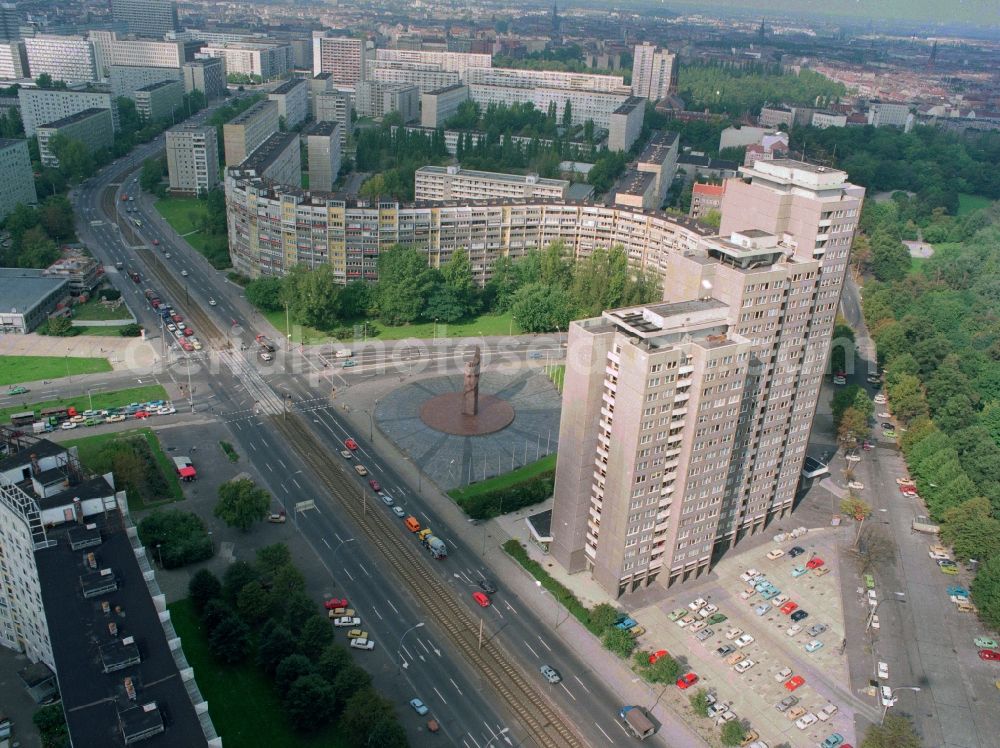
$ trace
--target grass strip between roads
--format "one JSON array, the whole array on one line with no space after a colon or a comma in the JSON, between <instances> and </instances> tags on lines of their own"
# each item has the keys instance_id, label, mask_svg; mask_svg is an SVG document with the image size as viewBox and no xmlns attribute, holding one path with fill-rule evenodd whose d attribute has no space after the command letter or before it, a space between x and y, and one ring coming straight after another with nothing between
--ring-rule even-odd
<instances>
[{"instance_id":1,"label":"grass strip between roads","mask_svg":"<svg viewBox=\"0 0 1000 748\"><path fill-rule=\"evenodd\" d=\"M284 711L278 694L255 664L249 660L237 666L223 666L211 656L207 639L190 600L186 598L167 605L173 625L182 642L182 647L189 664L193 667L197 684L208 705L211 718L217 732L223 739L226 748L257 748L262 745L271 748L340 748L346 745L335 724L313 735L305 736L293 732L284 715Z\"/></svg>"},{"instance_id":2,"label":"grass strip between roads","mask_svg":"<svg viewBox=\"0 0 1000 748\"><path fill-rule=\"evenodd\" d=\"M11 414L32 410L36 412L49 408L74 406L80 412L92 408L96 410L125 406L133 402L143 402L168 399L166 391L162 385L146 385L139 387L109 392L103 392L93 388L89 397L86 393L72 397L33 403L29 403L30 394L18 397L26 398L21 404L0 409L0 422L8 422Z\"/></svg>"},{"instance_id":3,"label":"grass strip between roads","mask_svg":"<svg viewBox=\"0 0 1000 748\"><path fill-rule=\"evenodd\" d=\"M29 382L63 378L67 376L109 372L113 369L108 360L102 357L82 358L63 356L1 356L0 361L0 386Z\"/></svg>"},{"instance_id":4,"label":"grass strip between roads","mask_svg":"<svg viewBox=\"0 0 1000 748\"><path fill-rule=\"evenodd\" d=\"M511 313L500 314L486 314L453 324L428 322L392 327L375 320L369 320L366 337L363 328L363 321L343 321L342 326L356 329L358 337L382 341L403 340L411 338L420 339L517 335L522 334L521 329L512 320ZM291 334L292 343L314 344L333 341L331 334L308 326L304 326L291 321L290 327L284 310L259 312L280 332L286 335Z\"/></svg>"},{"instance_id":5,"label":"grass strip between roads","mask_svg":"<svg viewBox=\"0 0 1000 748\"><path fill-rule=\"evenodd\" d=\"M459 488L453 489L447 493L452 498L458 501L467 500L481 495L508 488L554 470L556 465L556 453L544 457L537 461L521 467L513 471Z\"/></svg>"}]
</instances>

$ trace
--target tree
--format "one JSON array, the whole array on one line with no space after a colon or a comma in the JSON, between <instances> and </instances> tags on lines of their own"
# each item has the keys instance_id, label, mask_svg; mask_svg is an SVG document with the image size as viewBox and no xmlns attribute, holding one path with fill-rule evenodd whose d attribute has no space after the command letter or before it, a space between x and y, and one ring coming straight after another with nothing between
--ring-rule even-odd
<instances>
[{"instance_id":1,"label":"tree","mask_svg":"<svg viewBox=\"0 0 1000 748\"><path fill-rule=\"evenodd\" d=\"M196 612L200 615L209 601L215 599L222 599L222 585L217 576L207 569L201 569L189 580L188 589L189 595Z\"/></svg>"},{"instance_id":2,"label":"tree","mask_svg":"<svg viewBox=\"0 0 1000 748\"><path fill-rule=\"evenodd\" d=\"M380 318L388 325L398 325L411 323L420 318L428 299L437 283L436 272L427 265L427 259L414 249L397 245L380 255L378 262L379 281L376 294Z\"/></svg>"},{"instance_id":3,"label":"tree","mask_svg":"<svg viewBox=\"0 0 1000 748\"><path fill-rule=\"evenodd\" d=\"M392 718L393 712L392 705L372 688L368 687L355 693L347 700L340 723L349 744L360 747L366 745L373 728L379 722Z\"/></svg>"},{"instance_id":4,"label":"tree","mask_svg":"<svg viewBox=\"0 0 1000 748\"><path fill-rule=\"evenodd\" d=\"M257 655L257 664L268 674L273 674L281 661L296 652L296 642L291 632L284 626L274 621L269 621L263 628L260 634Z\"/></svg>"},{"instance_id":5,"label":"tree","mask_svg":"<svg viewBox=\"0 0 1000 748\"><path fill-rule=\"evenodd\" d=\"M1000 629L1000 556L995 555L981 565L972 583L971 588L972 599L979 609L982 620L993 629Z\"/></svg>"},{"instance_id":6,"label":"tree","mask_svg":"<svg viewBox=\"0 0 1000 748\"><path fill-rule=\"evenodd\" d=\"M991 504L985 497L978 497L964 502L954 507L945 510L942 515L942 539L951 545L957 558L964 559L974 558L982 562L1000 554L1000 522L991 515Z\"/></svg>"},{"instance_id":7,"label":"tree","mask_svg":"<svg viewBox=\"0 0 1000 748\"><path fill-rule=\"evenodd\" d=\"M406 748L409 744L405 731L394 716L385 716L372 725L366 745L375 748Z\"/></svg>"},{"instance_id":8,"label":"tree","mask_svg":"<svg viewBox=\"0 0 1000 748\"><path fill-rule=\"evenodd\" d=\"M336 643L330 643L324 649L318 659L317 672L332 683L339 673L343 672L347 668L353 665L350 654L346 648Z\"/></svg>"},{"instance_id":9,"label":"tree","mask_svg":"<svg viewBox=\"0 0 1000 748\"><path fill-rule=\"evenodd\" d=\"M911 261L908 248L897 239L877 232L872 239L872 267L875 278L880 281L888 281L901 280L910 271Z\"/></svg>"},{"instance_id":10,"label":"tree","mask_svg":"<svg viewBox=\"0 0 1000 748\"><path fill-rule=\"evenodd\" d=\"M250 624L255 625L265 620L271 615L273 608L273 599L271 595L261 584L257 579L244 585L237 595L236 606L241 617Z\"/></svg>"},{"instance_id":11,"label":"tree","mask_svg":"<svg viewBox=\"0 0 1000 748\"><path fill-rule=\"evenodd\" d=\"M261 548L256 551L256 562L258 567L265 573L273 573L283 567L292 563L291 553L287 545L283 543L276 543Z\"/></svg>"},{"instance_id":12,"label":"tree","mask_svg":"<svg viewBox=\"0 0 1000 748\"><path fill-rule=\"evenodd\" d=\"M249 630L245 623L236 616L230 613L216 625L209 638L209 650L216 659L226 664L237 664L245 659L249 655L251 643Z\"/></svg>"},{"instance_id":13,"label":"tree","mask_svg":"<svg viewBox=\"0 0 1000 748\"><path fill-rule=\"evenodd\" d=\"M139 324L131 324L123 325L119 330L119 335L122 337L136 337L141 336L142 328Z\"/></svg>"},{"instance_id":14,"label":"tree","mask_svg":"<svg viewBox=\"0 0 1000 748\"><path fill-rule=\"evenodd\" d=\"M709 209L704 215L700 216L698 220L702 223L715 229L719 229L721 222L721 212L716 209Z\"/></svg>"},{"instance_id":15,"label":"tree","mask_svg":"<svg viewBox=\"0 0 1000 748\"><path fill-rule=\"evenodd\" d=\"M721 741L724 746L733 747L740 745L746 733L744 726L739 720L731 720L722 725L720 737Z\"/></svg>"},{"instance_id":16,"label":"tree","mask_svg":"<svg viewBox=\"0 0 1000 748\"><path fill-rule=\"evenodd\" d=\"M305 620L301 627L299 638L299 650L313 661L334 641L333 631L326 617L314 613Z\"/></svg>"},{"instance_id":17,"label":"tree","mask_svg":"<svg viewBox=\"0 0 1000 748\"><path fill-rule=\"evenodd\" d=\"M467 316L469 306L463 303L454 289L446 286L441 286L434 291L429 298L422 314L425 318L447 323L457 322Z\"/></svg>"},{"instance_id":18,"label":"tree","mask_svg":"<svg viewBox=\"0 0 1000 748\"><path fill-rule=\"evenodd\" d=\"M838 440L842 445L847 446L855 445L860 440L866 438L869 432L868 423L868 418L856 408L850 406L842 413L838 427Z\"/></svg>"},{"instance_id":19,"label":"tree","mask_svg":"<svg viewBox=\"0 0 1000 748\"><path fill-rule=\"evenodd\" d=\"M922 743L909 718L889 712L881 725L871 724L859 748L920 748Z\"/></svg>"},{"instance_id":20,"label":"tree","mask_svg":"<svg viewBox=\"0 0 1000 748\"><path fill-rule=\"evenodd\" d=\"M571 102L568 98L565 102L562 115L562 123L563 127L568 128L572 127L573 118Z\"/></svg>"},{"instance_id":21,"label":"tree","mask_svg":"<svg viewBox=\"0 0 1000 748\"><path fill-rule=\"evenodd\" d=\"M139 180L140 187L147 192L155 192L162 182L163 177L166 173L166 161L162 158L148 158L144 160Z\"/></svg>"},{"instance_id":22,"label":"tree","mask_svg":"<svg viewBox=\"0 0 1000 748\"><path fill-rule=\"evenodd\" d=\"M520 288L515 294L511 310L520 328L526 332L551 332L557 329L566 330L572 316L569 298L562 288L541 283L535 283Z\"/></svg>"},{"instance_id":23,"label":"tree","mask_svg":"<svg viewBox=\"0 0 1000 748\"><path fill-rule=\"evenodd\" d=\"M234 604L238 595L245 585L258 580L260 576L258 571L246 561L238 560L228 566L223 577L223 586L224 598Z\"/></svg>"},{"instance_id":24,"label":"tree","mask_svg":"<svg viewBox=\"0 0 1000 748\"><path fill-rule=\"evenodd\" d=\"M284 615L283 620L286 626L292 631L295 636L299 637L305 624L316 613L316 604L306 593L299 591L290 595L285 599L283 609Z\"/></svg>"},{"instance_id":25,"label":"tree","mask_svg":"<svg viewBox=\"0 0 1000 748\"><path fill-rule=\"evenodd\" d=\"M371 677L365 670L350 662L347 667L336 673L332 680L333 691L338 711L342 711L353 694L370 689L371 685Z\"/></svg>"},{"instance_id":26,"label":"tree","mask_svg":"<svg viewBox=\"0 0 1000 748\"><path fill-rule=\"evenodd\" d=\"M67 337L75 334L72 324L69 318L60 315L60 316L51 317L47 322L45 333L48 335L53 336L63 336Z\"/></svg>"},{"instance_id":27,"label":"tree","mask_svg":"<svg viewBox=\"0 0 1000 748\"><path fill-rule=\"evenodd\" d=\"M283 659L279 664L275 672L275 684L281 694L286 695L293 683L303 676L313 674L313 664L309 658L300 654L292 654Z\"/></svg>"},{"instance_id":28,"label":"tree","mask_svg":"<svg viewBox=\"0 0 1000 748\"><path fill-rule=\"evenodd\" d=\"M291 563L286 563L273 571L271 578L271 591L280 601L305 590L305 578L299 569ZM310 611L314 610L315 606L311 603Z\"/></svg>"},{"instance_id":29,"label":"tree","mask_svg":"<svg viewBox=\"0 0 1000 748\"><path fill-rule=\"evenodd\" d=\"M861 521L870 515L872 510L870 505L854 496L850 496L841 500L839 508L841 514L852 517L856 520Z\"/></svg>"},{"instance_id":30,"label":"tree","mask_svg":"<svg viewBox=\"0 0 1000 748\"><path fill-rule=\"evenodd\" d=\"M694 693L689 695L689 702L693 710L697 716L702 717L706 716L709 704L708 701L706 689L699 689Z\"/></svg>"},{"instance_id":31,"label":"tree","mask_svg":"<svg viewBox=\"0 0 1000 748\"><path fill-rule=\"evenodd\" d=\"M18 266L22 268L43 268L47 267L59 259L60 253L58 246L49 237L41 226L34 226L23 233L19 243L20 247L18 261Z\"/></svg>"},{"instance_id":32,"label":"tree","mask_svg":"<svg viewBox=\"0 0 1000 748\"><path fill-rule=\"evenodd\" d=\"M601 635L618 621L622 612L609 603L600 603L591 609L590 613L588 626L593 633Z\"/></svg>"},{"instance_id":33,"label":"tree","mask_svg":"<svg viewBox=\"0 0 1000 748\"><path fill-rule=\"evenodd\" d=\"M74 209L65 195L55 195L46 198L39 208L38 213L39 224L49 238L57 242L73 240L75 236L73 227L74 219Z\"/></svg>"},{"instance_id":34,"label":"tree","mask_svg":"<svg viewBox=\"0 0 1000 748\"><path fill-rule=\"evenodd\" d=\"M139 538L152 556L166 569L177 568L181 566L210 558L213 554L212 543L203 521L195 514L178 510L155 510L139 523Z\"/></svg>"},{"instance_id":35,"label":"tree","mask_svg":"<svg viewBox=\"0 0 1000 748\"><path fill-rule=\"evenodd\" d=\"M624 630L612 627L605 632L602 638L602 642L605 648L621 657L626 658L630 656L636 645L635 638Z\"/></svg>"},{"instance_id":36,"label":"tree","mask_svg":"<svg viewBox=\"0 0 1000 748\"><path fill-rule=\"evenodd\" d=\"M43 89L49 89L53 88L53 81L52 76L48 73L42 73L36 77L35 82L38 88Z\"/></svg>"},{"instance_id":37,"label":"tree","mask_svg":"<svg viewBox=\"0 0 1000 748\"><path fill-rule=\"evenodd\" d=\"M881 564L889 562L895 555L895 546L891 537L883 531L880 527L869 525L862 529L859 535L856 551L861 574L875 571Z\"/></svg>"},{"instance_id":38,"label":"tree","mask_svg":"<svg viewBox=\"0 0 1000 748\"><path fill-rule=\"evenodd\" d=\"M650 682L667 684L675 682L682 672L681 664L670 655L663 655L656 660L653 664L647 666L646 677Z\"/></svg>"},{"instance_id":39,"label":"tree","mask_svg":"<svg viewBox=\"0 0 1000 748\"><path fill-rule=\"evenodd\" d=\"M219 499L212 513L231 526L247 532L255 522L261 521L268 515L271 498L269 492L257 487L250 479L244 478L230 481L221 485L218 490Z\"/></svg>"},{"instance_id":40,"label":"tree","mask_svg":"<svg viewBox=\"0 0 1000 748\"><path fill-rule=\"evenodd\" d=\"M441 266L441 276L445 287L454 293L455 297L464 310L463 316L475 313L478 309L478 288L473 277L472 266L467 252L462 249L457 249L452 254L448 261Z\"/></svg>"},{"instance_id":41,"label":"tree","mask_svg":"<svg viewBox=\"0 0 1000 748\"><path fill-rule=\"evenodd\" d=\"M895 385L890 387L889 393L896 416L905 423L909 422L920 417L927 417L928 409L920 380L916 376L906 375L900 375L897 380Z\"/></svg>"},{"instance_id":42,"label":"tree","mask_svg":"<svg viewBox=\"0 0 1000 748\"><path fill-rule=\"evenodd\" d=\"M41 707L33 714L32 721L40 734L43 748L64 748L69 745L69 735L62 704L57 703Z\"/></svg>"},{"instance_id":43,"label":"tree","mask_svg":"<svg viewBox=\"0 0 1000 748\"><path fill-rule=\"evenodd\" d=\"M249 282L245 289L246 298L255 307L264 311L276 311L283 308L283 278L273 277L262 277Z\"/></svg>"},{"instance_id":44,"label":"tree","mask_svg":"<svg viewBox=\"0 0 1000 748\"><path fill-rule=\"evenodd\" d=\"M331 685L316 673L300 677L290 686L283 702L288 717L295 729L301 732L312 732L328 724L333 719L335 703Z\"/></svg>"}]
</instances>

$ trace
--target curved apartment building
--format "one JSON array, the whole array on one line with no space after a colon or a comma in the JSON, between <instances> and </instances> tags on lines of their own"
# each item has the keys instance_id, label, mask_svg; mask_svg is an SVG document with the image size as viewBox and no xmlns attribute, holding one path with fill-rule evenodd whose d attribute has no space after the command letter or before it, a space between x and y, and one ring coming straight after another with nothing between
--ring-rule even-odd
<instances>
[{"instance_id":1,"label":"curved apartment building","mask_svg":"<svg viewBox=\"0 0 1000 748\"><path fill-rule=\"evenodd\" d=\"M692 220L659 212L559 200L505 200L402 204L394 201L372 204L272 183L237 169L229 169L225 179L230 252L234 269L251 277L283 274L297 263L312 267L328 263L339 280L376 279L379 252L399 243L424 251L434 267L447 261L454 249L467 250L477 282L485 283L498 256L517 257L560 240L576 256L586 256L594 249L622 245L634 264L666 275L669 256L696 249L712 231Z\"/></svg>"}]
</instances>

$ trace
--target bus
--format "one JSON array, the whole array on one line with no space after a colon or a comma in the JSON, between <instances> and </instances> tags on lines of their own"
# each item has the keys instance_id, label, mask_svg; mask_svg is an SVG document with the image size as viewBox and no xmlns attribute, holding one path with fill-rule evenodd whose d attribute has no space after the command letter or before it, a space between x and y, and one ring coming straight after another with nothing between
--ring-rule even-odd
<instances>
[{"instance_id":1,"label":"bus","mask_svg":"<svg viewBox=\"0 0 1000 748\"><path fill-rule=\"evenodd\" d=\"M23 426L31 424L36 420L35 415L33 411L28 411L11 414L10 419L13 426Z\"/></svg>"}]
</instances>

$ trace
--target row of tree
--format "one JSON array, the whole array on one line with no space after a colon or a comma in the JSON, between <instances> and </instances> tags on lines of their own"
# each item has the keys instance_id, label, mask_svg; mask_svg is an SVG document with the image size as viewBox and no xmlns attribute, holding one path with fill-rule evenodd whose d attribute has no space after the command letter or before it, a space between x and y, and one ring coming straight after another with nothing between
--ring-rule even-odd
<instances>
[{"instance_id":1,"label":"row of tree","mask_svg":"<svg viewBox=\"0 0 1000 748\"><path fill-rule=\"evenodd\" d=\"M984 224L964 242L933 254L918 272L889 282L866 284L863 312L885 368L885 380L893 413L907 428L900 444L920 494L959 558L975 558L981 562L972 593L985 622L1000 628L1000 258L995 251L1000 242L1000 205L995 204L965 225Z\"/></svg>"},{"instance_id":2,"label":"row of tree","mask_svg":"<svg viewBox=\"0 0 1000 748\"><path fill-rule=\"evenodd\" d=\"M18 204L5 220L4 227L11 235L10 247L0 247L0 267L46 268L60 257L59 244L76 241L73 209L68 199L63 194L45 198L37 207Z\"/></svg>"},{"instance_id":3,"label":"row of tree","mask_svg":"<svg viewBox=\"0 0 1000 748\"><path fill-rule=\"evenodd\" d=\"M657 300L662 290L656 274L632 269L622 247L595 250L590 256L575 261L562 243L553 243L543 250L533 250L515 260L505 256L496 260L491 269L491 279L481 288L477 283L470 258L464 250L457 250L437 269L429 265L426 255L408 247L396 246L379 254L377 283L357 281L341 286L327 264L311 270L299 265L283 278L266 278L253 281L245 289L248 300L262 310L271 311L287 308L295 322L332 332L373 316L392 327L423 321L456 322L486 311L499 314L511 311L520 330L531 332L566 330L571 319L601 314L601 310ZM349 328L336 334L347 338Z\"/></svg>"},{"instance_id":4,"label":"row of tree","mask_svg":"<svg viewBox=\"0 0 1000 748\"><path fill-rule=\"evenodd\" d=\"M189 598L201 622L212 657L225 667L253 661L272 683L283 704L284 714L294 731L311 734L336 722L339 734L348 746L406 747L407 739L390 703L373 688L369 674L354 663L347 649L335 642L332 627L315 602L306 594L304 577L294 565L288 548L281 543L258 549L254 564L238 560L228 567L222 580L203 568L189 582Z\"/></svg>"}]
</instances>

